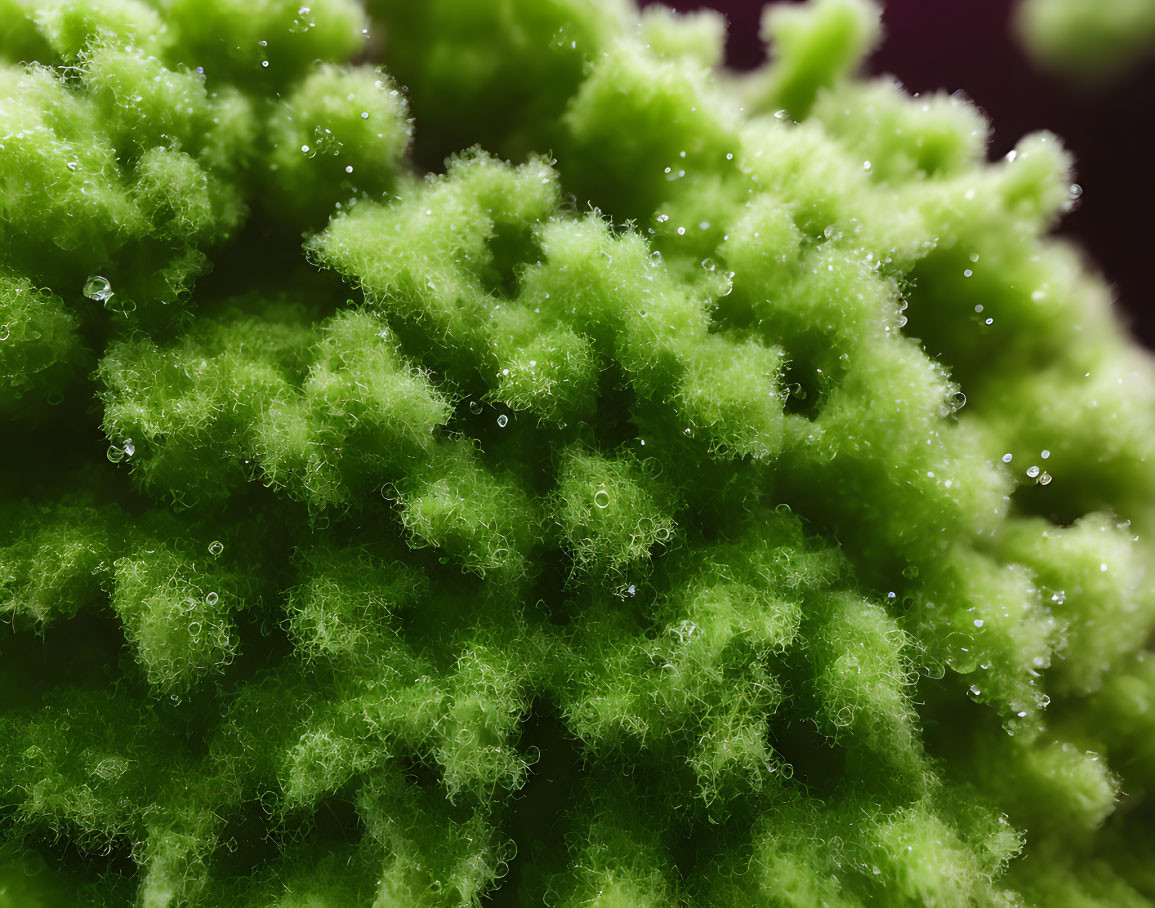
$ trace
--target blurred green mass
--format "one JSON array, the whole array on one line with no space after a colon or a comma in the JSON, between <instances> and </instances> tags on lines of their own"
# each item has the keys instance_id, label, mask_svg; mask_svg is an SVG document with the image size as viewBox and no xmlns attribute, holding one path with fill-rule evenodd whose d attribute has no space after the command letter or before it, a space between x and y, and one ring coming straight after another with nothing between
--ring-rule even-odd
<instances>
[{"instance_id":1,"label":"blurred green mass","mask_svg":"<svg viewBox=\"0 0 1155 908\"><path fill-rule=\"evenodd\" d=\"M1094 0L1021 0L1016 12L1017 24L1023 45L1036 60L1047 68L1063 74L1083 85L1096 85L1115 77L1155 55L1155 5L1148 0L1111 0L1105 3Z\"/></svg>"},{"instance_id":2,"label":"blurred green mass","mask_svg":"<svg viewBox=\"0 0 1155 908\"><path fill-rule=\"evenodd\" d=\"M0 502L0 906L188 906L1149 905L1155 903L1155 659L1148 646L1155 623L1155 369L1118 323L1106 284L1050 229L1076 201L1069 156L1052 134L1028 135L1006 159L989 163L984 115L954 95L909 97L893 81L859 79L856 67L880 38L878 10L863 0L817 0L767 11L770 63L745 77L721 69L723 21L603 0L372 0L366 13L352 0L0 0Z\"/></svg>"}]
</instances>

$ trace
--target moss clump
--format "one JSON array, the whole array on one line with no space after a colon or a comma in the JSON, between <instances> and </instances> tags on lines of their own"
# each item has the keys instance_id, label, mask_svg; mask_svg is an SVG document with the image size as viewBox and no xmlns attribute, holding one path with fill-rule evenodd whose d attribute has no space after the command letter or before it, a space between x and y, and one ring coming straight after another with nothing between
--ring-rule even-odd
<instances>
[{"instance_id":1,"label":"moss clump","mask_svg":"<svg viewBox=\"0 0 1155 908\"><path fill-rule=\"evenodd\" d=\"M1005 161L987 162L984 115L955 96L909 97L891 80L861 80L856 67L879 36L878 11L863 0L822 0L767 12L771 63L746 77L721 71L722 20L583 0L368 4L153 0L0 0L0 411L8 425L0 494L0 905L574 905L1151 904L1155 590L1148 572L1155 526L1155 369L1118 326L1104 283L1050 229L1072 203L1070 158L1052 134L1028 135Z\"/></svg>"}]
</instances>

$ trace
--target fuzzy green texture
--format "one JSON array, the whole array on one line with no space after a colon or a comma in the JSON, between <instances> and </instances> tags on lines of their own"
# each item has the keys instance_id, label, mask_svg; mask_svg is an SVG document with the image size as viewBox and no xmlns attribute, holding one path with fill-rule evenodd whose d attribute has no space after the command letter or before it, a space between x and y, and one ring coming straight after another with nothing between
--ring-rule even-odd
<instances>
[{"instance_id":1,"label":"fuzzy green texture","mask_svg":"<svg viewBox=\"0 0 1155 908\"><path fill-rule=\"evenodd\" d=\"M1155 367L1118 324L1105 282L1051 229L1073 203L1071 161L1055 135L1028 135L1005 160L988 162L985 116L957 96L908 97L893 81L856 75L880 34L878 10L864 0L815 0L766 12L770 63L745 77L723 71L721 18L588 0L317 1L308 7L271 0L0 0L0 410L8 430L0 488L0 905L345 906L1155 905L1155 661L1148 644L1155 626Z\"/></svg>"}]
</instances>

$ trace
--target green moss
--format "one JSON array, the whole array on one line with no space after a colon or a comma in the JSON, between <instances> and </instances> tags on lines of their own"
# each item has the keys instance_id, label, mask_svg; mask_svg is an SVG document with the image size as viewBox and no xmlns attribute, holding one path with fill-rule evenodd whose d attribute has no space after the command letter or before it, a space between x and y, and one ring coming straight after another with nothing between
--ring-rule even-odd
<instances>
[{"instance_id":1,"label":"green moss","mask_svg":"<svg viewBox=\"0 0 1155 908\"><path fill-rule=\"evenodd\" d=\"M0 905L671 905L1151 904L1151 791L1155 789L1155 592L1148 572L1155 515L1155 369L1118 326L1107 287L1051 229L1072 204L1072 160L1053 134L1031 134L1004 161L987 162L985 115L956 96L909 97L892 81L860 78L855 67L878 39L878 10L859 0L825 0L768 11L770 63L745 77L721 70L722 20L580 0L479 4L463 0L359 5L117 0L0 3L0 409L10 430L0 455Z\"/></svg>"}]
</instances>

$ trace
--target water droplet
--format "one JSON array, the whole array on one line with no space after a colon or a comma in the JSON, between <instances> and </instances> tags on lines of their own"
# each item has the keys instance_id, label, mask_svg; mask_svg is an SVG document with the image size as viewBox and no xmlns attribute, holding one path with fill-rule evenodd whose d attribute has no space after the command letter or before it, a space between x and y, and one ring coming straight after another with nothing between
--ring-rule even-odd
<instances>
[{"instance_id":1,"label":"water droplet","mask_svg":"<svg viewBox=\"0 0 1155 908\"><path fill-rule=\"evenodd\" d=\"M1049 459L1051 452L1046 449L1042 450L1040 455L1043 460Z\"/></svg>"},{"instance_id":2,"label":"water droplet","mask_svg":"<svg viewBox=\"0 0 1155 908\"><path fill-rule=\"evenodd\" d=\"M1026 475L1031 478L1035 478L1039 476L1040 472L1040 467L1033 465L1026 470Z\"/></svg>"},{"instance_id":3,"label":"water droplet","mask_svg":"<svg viewBox=\"0 0 1155 908\"><path fill-rule=\"evenodd\" d=\"M210 592L205 596L205 601L208 605L212 606L218 603L219 597L216 592Z\"/></svg>"},{"instance_id":4,"label":"water droplet","mask_svg":"<svg viewBox=\"0 0 1155 908\"><path fill-rule=\"evenodd\" d=\"M1083 194L1083 189L1080 184L1075 183L1070 185L1068 193L1069 197L1072 201L1080 199Z\"/></svg>"},{"instance_id":5,"label":"water droplet","mask_svg":"<svg viewBox=\"0 0 1155 908\"><path fill-rule=\"evenodd\" d=\"M360 116L361 116L362 119L368 119L369 117L369 113L367 112L362 112Z\"/></svg>"},{"instance_id":6,"label":"water droplet","mask_svg":"<svg viewBox=\"0 0 1155 908\"><path fill-rule=\"evenodd\" d=\"M966 396L962 391L957 391L951 398L951 406L952 412L956 412L964 407L967 401Z\"/></svg>"},{"instance_id":7,"label":"water droplet","mask_svg":"<svg viewBox=\"0 0 1155 908\"><path fill-rule=\"evenodd\" d=\"M1005 463L1011 463L1013 459L1013 454L1007 453L1002 456L1002 461Z\"/></svg>"},{"instance_id":8,"label":"water droplet","mask_svg":"<svg viewBox=\"0 0 1155 908\"><path fill-rule=\"evenodd\" d=\"M985 623L983 619L974 619L973 623L976 628L982 628Z\"/></svg>"},{"instance_id":9,"label":"water droplet","mask_svg":"<svg viewBox=\"0 0 1155 908\"><path fill-rule=\"evenodd\" d=\"M636 588L635 584L630 584L626 591L628 595L632 597L636 595Z\"/></svg>"},{"instance_id":10,"label":"water droplet","mask_svg":"<svg viewBox=\"0 0 1155 908\"><path fill-rule=\"evenodd\" d=\"M679 236L684 236L686 232L686 228L683 226L681 226L677 228L677 232Z\"/></svg>"},{"instance_id":11,"label":"water droplet","mask_svg":"<svg viewBox=\"0 0 1155 908\"><path fill-rule=\"evenodd\" d=\"M11 329L9 324L0 325L0 342L5 341L9 338L11 333Z\"/></svg>"},{"instance_id":12,"label":"water droplet","mask_svg":"<svg viewBox=\"0 0 1155 908\"><path fill-rule=\"evenodd\" d=\"M469 404L469 409L472 414L479 415L483 410L483 406L481 402L477 400L472 400Z\"/></svg>"},{"instance_id":13,"label":"water droplet","mask_svg":"<svg viewBox=\"0 0 1155 908\"><path fill-rule=\"evenodd\" d=\"M869 172L872 168L872 164L869 160L863 161L863 166L864 170Z\"/></svg>"},{"instance_id":14,"label":"water droplet","mask_svg":"<svg viewBox=\"0 0 1155 908\"><path fill-rule=\"evenodd\" d=\"M348 165L345 168L345 172L348 174L352 174L354 169L352 165Z\"/></svg>"},{"instance_id":15,"label":"water droplet","mask_svg":"<svg viewBox=\"0 0 1155 908\"><path fill-rule=\"evenodd\" d=\"M89 277L84 286L83 290L83 294L86 298L104 303L106 303L114 294L108 279L99 275L94 275Z\"/></svg>"},{"instance_id":16,"label":"water droplet","mask_svg":"<svg viewBox=\"0 0 1155 908\"><path fill-rule=\"evenodd\" d=\"M980 696L982 692L980 688L976 685L971 685L968 692L971 696L976 698Z\"/></svg>"},{"instance_id":17,"label":"water droplet","mask_svg":"<svg viewBox=\"0 0 1155 908\"><path fill-rule=\"evenodd\" d=\"M1044 471L1039 474L1037 481L1039 485L1048 485L1052 480L1052 476L1048 472Z\"/></svg>"},{"instance_id":18,"label":"water droplet","mask_svg":"<svg viewBox=\"0 0 1155 908\"><path fill-rule=\"evenodd\" d=\"M974 272L970 269L965 269L963 273L964 277L968 278L972 276Z\"/></svg>"},{"instance_id":19,"label":"water droplet","mask_svg":"<svg viewBox=\"0 0 1155 908\"><path fill-rule=\"evenodd\" d=\"M301 151L304 153L308 153L310 149L310 146L304 143L301 147Z\"/></svg>"},{"instance_id":20,"label":"water droplet","mask_svg":"<svg viewBox=\"0 0 1155 908\"><path fill-rule=\"evenodd\" d=\"M611 499L609 493L604 489L599 489L594 495L594 504L600 509L605 509L609 504Z\"/></svg>"},{"instance_id":21,"label":"water droplet","mask_svg":"<svg viewBox=\"0 0 1155 908\"><path fill-rule=\"evenodd\" d=\"M136 449L132 438L126 438L122 446L124 455L125 457L130 458L134 455Z\"/></svg>"},{"instance_id":22,"label":"water droplet","mask_svg":"<svg viewBox=\"0 0 1155 908\"><path fill-rule=\"evenodd\" d=\"M497 424L499 428L505 428L508 424L509 418L506 414L502 414L497 417Z\"/></svg>"},{"instance_id":23,"label":"water droplet","mask_svg":"<svg viewBox=\"0 0 1155 908\"><path fill-rule=\"evenodd\" d=\"M215 557L221 555L224 549L224 545L219 540L215 540L209 544L208 549L209 553Z\"/></svg>"},{"instance_id":24,"label":"water droplet","mask_svg":"<svg viewBox=\"0 0 1155 908\"><path fill-rule=\"evenodd\" d=\"M776 119L783 120L787 119L789 115L788 111L784 109L780 109L774 112L774 116Z\"/></svg>"}]
</instances>

